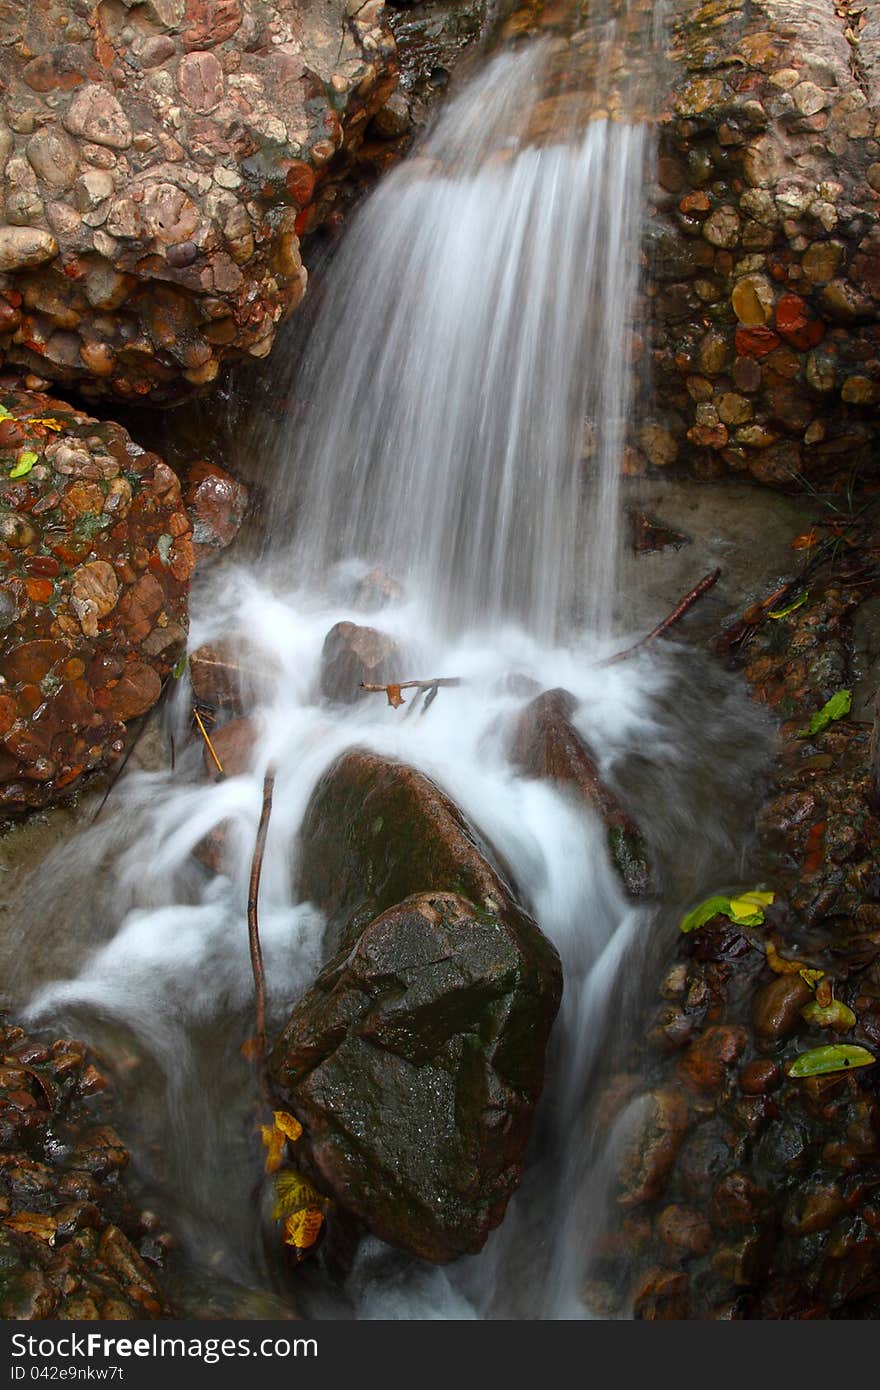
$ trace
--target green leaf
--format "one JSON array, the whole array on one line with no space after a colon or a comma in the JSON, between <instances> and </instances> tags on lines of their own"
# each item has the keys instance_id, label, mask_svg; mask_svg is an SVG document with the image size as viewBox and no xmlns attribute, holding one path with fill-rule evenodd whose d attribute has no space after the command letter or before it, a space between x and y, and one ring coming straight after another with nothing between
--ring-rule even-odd
<instances>
[{"instance_id":1,"label":"green leaf","mask_svg":"<svg viewBox=\"0 0 880 1390\"><path fill-rule=\"evenodd\" d=\"M824 731L831 723L844 717L850 712L852 700L852 694L850 690L840 690L834 694L818 712L812 716L809 726L805 729L799 731L798 737L811 737Z\"/></svg>"},{"instance_id":2,"label":"green leaf","mask_svg":"<svg viewBox=\"0 0 880 1390\"><path fill-rule=\"evenodd\" d=\"M764 922L764 908L773 902L775 894L769 891L754 890L732 898L728 895L713 895L700 904L681 920L680 929L684 934L698 929L713 917L720 914L726 916L737 925L750 926L758 926Z\"/></svg>"},{"instance_id":3,"label":"green leaf","mask_svg":"<svg viewBox=\"0 0 880 1390\"><path fill-rule=\"evenodd\" d=\"M187 663L187 654L184 653L171 671L172 677L176 680L181 679L186 669Z\"/></svg>"},{"instance_id":4,"label":"green leaf","mask_svg":"<svg viewBox=\"0 0 880 1390\"><path fill-rule=\"evenodd\" d=\"M1 404L0 405L0 420L9 418L13 418L12 413L8 408Z\"/></svg>"},{"instance_id":5,"label":"green leaf","mask_svg":"<svg viewBox=\"0 0 880 1390\"><path fill-rule=\"evenodd\" d=\"M855 1027L857 1020L855 1013L846 1005L838 1000L832 1000L830 1004L824 1006L813 1000L802 1008L801 1015L807 1023L820 1027L833 1027L836 1031L845 1032Z\"/></svg>"},{"instance_id":6,"label":"green leaf","mask_svg":"<svg viewBox=\"0 0 880 1390\"><path fill-rule=\"evenodd\" d=\"M28 475L39 459L39 455L32 451L26 451L19 455L17 464L12 468L9 474L10 479L15 479Z\"/></svg>"},{"instance_id":7,"label":"green leaf","mask_svg":"<svg viewBox=\"0 0 880 1390\"><path fill-rule=\"evenodd\" d=\"M876 1058L865 1048L852 1045L835 1044L810 1050L799 1055L795 1060L789 1072L790 1077L798 1078L842 1072L850 1069L874 1064Z\"/></svg>"},{"instance_id":8,"label":"green leaf","mask_svg":"<svg viewBox=\"0 0 880 1390\"><path fill-rule=\"evenodd\" d=\"M807 601L809 597L809 591L806 591L790 603L782 608L777 610L769 611L767 615L770 619L777 620L783 619L803 606Z\"/></svg>"}]
</instances>

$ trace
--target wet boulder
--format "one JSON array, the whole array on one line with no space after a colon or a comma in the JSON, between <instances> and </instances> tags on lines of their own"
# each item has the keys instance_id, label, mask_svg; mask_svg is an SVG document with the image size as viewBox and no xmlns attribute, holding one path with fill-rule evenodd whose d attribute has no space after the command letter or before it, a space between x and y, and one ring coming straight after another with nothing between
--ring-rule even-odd
<instances>
[{"instance_id":1,"label":"wet boulder","mask_svg":"<svg viewBox=\"0 0 880 1390\"><path fill-rule=\"evenodd\" d=\"M459 894L490 915L523 919L529 932L536 930L517 902L512 877L497 852L465 818L452 800L426 776L411 766L364 749L351 749L342 754L321 777L307 807L300 833L298 890L301 898L314 902L326 915L328 951L335 951L340 943L351 945L372 918L415 893L440 890ZM554 949L545 941L545 960L551 972L559 971Z\"/></svg>"},{"instance_id":2,"label":"wet boulder","mask_svg":"<svg viewBox=\"0 0 880 1390\"><path fill-rule=\"evenodd\" d=\"M540 694L523 711L514 730L509 751L511 762L525 776L548 779L573 790L577 798L594 810L605 826L611 860L627 892L634 897L646 895L651 890L651 873L646 847L639 828L615 794L602 780L595 759L571 720L578 705L573 695L561 688Z\"/></svg>"},{"instance_id":3,"label":"wet boulder","mask_svg":"<svg viewBox=\"0 0 880 1390\"><path fill-rule=\"evenodd\" d=\"M362 683L383 685L401 679L400 648L394 639L375 628L344 621L336 624L327 634L322 651L320 677L320 688L323 698L333 702L350 704L363 697L367 693L360 689Z\"/></svg>"},{"instance_id":4,"label":"wet boulder","mask_svg":"<svg viewBox=\"0 0 880 1390\"><path fill-rule=\"evenodd\" d=\"M546 943L534 926L488 911L454 892L432 891L413 895L377 916L326 967L294 1011L272 1055L272 1074L287 1103L304 1124L309 1155L323 1186L377 1236L424 1259L441 1263L481 1249L519 1182L534 1108L542 1087L544 1050L559 1000L559 977Z\"/></svg>"},{"instance_id":5,"label":"wet boulder","mask_svg":"<svg viewBox=\"0 0 880 1390\"><path fill-rule=\"evenodd\" d=\"M198 461L188 468L185 498L187 509L193 524L193 543L196 565L201 569L217 557L218 552L231 544L242 525L248 505L248 488L219 465L206 461Z\"/></svg>"},{"instance_id":6,"label":"wet boulder","mask_svg":"<svg viewBox=\"0 0 880 1390\"><path fill-rule=\"evenodd\" d=\"M99 421L41 393L0 389L0 561L4 577L0 608L0 813L15 813L45 805L75 786L87 771L112 763L123 752L125 724L149 711L186 646L188 584L194 561L190 524L177 477L158 456L139 447L119 425Z\"/></svg>"}]
</instances>

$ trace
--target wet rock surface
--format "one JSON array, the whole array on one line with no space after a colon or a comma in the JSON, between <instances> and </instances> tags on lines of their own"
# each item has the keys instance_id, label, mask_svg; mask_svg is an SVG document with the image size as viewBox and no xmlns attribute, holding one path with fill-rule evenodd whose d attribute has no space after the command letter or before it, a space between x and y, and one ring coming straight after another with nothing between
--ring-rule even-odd
<instances>
[{"instance_id":1,"label":"wet rock surface","mask_svg":"<svg viewBox=\"0 0 880 1390\"><path fill-rule=\"evenodd\" d=\"M64 5L12 5L3 23L0 158L5 178L0 222L0 353L6 361L91 394L167 401L215 379L221 361L237 357L263 358L270 350L279 321L297 306L306 286L299 239L333 213L335 180L396 83L395 46L380 3L305 5L286 0L259 6L244 0L185 0L167 5L129 8L105 3L79 15Z\"/></svg>"},{"instance_id":2,"label":"wet rock surface","mask_svg":"<svg viewBox=\"0 0 880 1390\"><path fill-rule=\"evenodd\" d=\"M129 1161L128 1150L109 1123L108 1082L83 1044L62 1040L43 1045L0 1017L0 1317L7 1319L154 1319L173 1315L158 1281L170 1241L153 1213L135 1211L126 1193L122 1176Z\"/></svg>"},{"instance_id":3,"label":"wet rock surface","mask_svg":"<svg viewBox=\"0 0 880 1390\"><path fill-rule=\"evenodd\" d=\"M834 1043L856 1044L880 1056L876 861L880 847L880 822L872 789L870 727L845 718L811 738L803 735L811 715L850 680L852 618L875 591L880 554L870 527L857 542L817 554L806 602L782 619L766 620L767 605L755 604L722 636L719 649L742 667L756 697L780 716L782 749L773 796L756 814L759 834L756 871L777 894L760 927L742 927L720 915L680 941L661 988L662 1000L647 1022L649 1050L632 1049L632 1069L619 1074L605 1091L606 1124L625 1127L628 1108L637 1107L643 1122L630 1170L623 1166L616 1196L623 1218L615 1243L607 1238L593 1272L600 1295L644 1318L873 1318L880 1294L880 1227L873 1199L880 1176L880 1114L876 1066L799 1079L788 1074L796 1055ZM655 1098L673 1094L687 1116L674 1124ZM816 1010L821 998L853 1011L832 1023ZM690 1213L679 1235L677 1212Z\"/></svg>"},{"instance_id":4,"label":"wet rock surface","mask_svg":"<svg viewBox=\"0 0 880 1390\"><path fill-rule=\"evenodd\" d=\"M366 692L360 688L362 684L385 684L401 677L401 657L399 645L393 638L374 628L344 621L334 625L325 640L321 656L320 688L323 698L332 702L350 704L365 696Z\"/></svg>"},{"instance_id":5,"label":"wet rock surface","mask_svg":"<svg viewBox=\"0 0 880 1390\"><path fill-rule=\"evenodd\" d=\"M275 1048L271 1070L281 1093L305 1126L308 1152L323 1187L381 1238L428 1260L443 1262L481 1249L519 1182L534 1106L542 1088L544 1051L559 999L559 981L540 933L533 927L530 933L453 893L427 892L410 897L378 916L327 965L295 1010Z\"/></svg>"},{"instance_id":6,"label":"wet rock surface","mask_svg":"<svg viewBox=\"0 0 880 1390\"><path fill-rule=\"evenodd\" d=\"M188 584L194 561L192 530L177 477L158 456L140 449L119 425L100 422L44 394L0 389L5 418L0 419L0 562L5 580L0 595L0 810L10 814L46 804L76 786L86 772L116 760L123 751L125 724L151 709L186 645Z\"/></svg>"},{"instance_id":7,"label":"wet rock surface","mask_svg":"<svg viewBox=\"0 0 880 1390\"><path fill-rule=\"evenodd\" d=\"M510 745L511 763L524 775L536 778L547 778L571 790L600 817L605 827L610 858L627 892L638 898L651 890L651 873L645 844L639 828L615 794L601 778L595 759L573 723L578 701L568 692L559 688L542 694L529 704L518 719Z\"/></svg>"}]
</instances>

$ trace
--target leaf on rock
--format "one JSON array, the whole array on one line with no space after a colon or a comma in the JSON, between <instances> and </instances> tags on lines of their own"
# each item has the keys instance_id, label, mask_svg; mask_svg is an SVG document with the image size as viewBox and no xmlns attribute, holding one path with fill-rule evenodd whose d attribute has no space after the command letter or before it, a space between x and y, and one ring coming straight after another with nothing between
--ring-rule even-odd
<instances>
[{"instance_id":1,"label":"leaf on rock","mask_svg":"<svg viewBox=\"0 0 880 1390\"><path fill-rule=\"evenodd\" d=\"M29 417L28 423L40 425L53 431L60 432L65 428L64 424L55 417Z\"/></svg>"},{"instance_id":2,"label":"leaf on rock","mask_svg":"<svg viewBox=\"0 0 880 1390\"><path fill-rule=\"evenodd\" d=\"M303 1133L303 1128L298 1119L287 1112L279 1111L273 1111L275 1126L289 1141L297 1141Z\"/></svg>"},{"instance_id":3,"label":"leaf on rock","mask_svg":"<svg viewBox=\"0 0 880 1390\"><path fill-rule=\"evenodd\" d=\"M24 1211L5 1218L3 1225L19 1233L32 1236L50 1245L54 1244L57 1231L57 1222L52 1216Z\"/></svg>"},{"instance_id":4,"label":"leaf on rock","mask_svg":"<svg viewBox=\"0 0 880 1390\"><path fill-rule=\"evenodd\" d=\"M813 1000L802 1008L801 1015L806 1022L819 1027L830 1027L839 1032L846 1032L855 1027L857 1020L855 1013L846 1005L838 1000L833 1000L825 1007L817 1000Z\"/></svg>"},{"instance_id":5,"label":"leaf on rock","mask_svg":"<svg viewBox=\"0 0 880 1390\"><path fill-rule=\"evenodd\" d=\"M288 1140L294 1141L302 1135L302 1127L297 1119L286 1112L276 1111L273 1114L273 1124L261 1126L262 1141L267 1150L265 1165L265 1173L270 1174L277 1172L281 1164L285 1146Z\"/></svg>"},{"instance_id":6,"label":"leaf on rock","mask_svg":"<svg viewBox=\"0 0 880 1390\"><path fill-rule=\"evenodd\" d=\"M811 988L815 988L818 982L823 978L824 972L818 969L802 968L798 972L805 981Z\"/></svg>"},{"instance_id":7,"label":"leaf on rock","mask_svg":"<svg viewBox=\"0 0 880 1390\"><path fill-rule=\"evenodd\" d=\"M38 461L39 455L32 451L24 451L18 458L18 462L10 471L8 475L10 479L16 479L27 475Z\"/></svg>"},{"instance_id":8,"label":"leaf on rock","mask_svg":"<svg viewBox=\"0 0 880 1390\"><path fill-rule=\"evenodd\" d=\"M809 597L809 591L805 591L798 597L790 603L779 609L769 611L767 616L771 619L775 620L779 620L783 619L796 611L806 603Z\"/></svg>"},{"instance_id":9,"label":"leaf on rock","mask_svg":"<svg viewBox=\"0 0 880 1390\"><path fill-rule=\"evenodd\" d=\"M320 1234L324 1219L323 1213L317 1207L307 1207L290 1215L286 1220L284 1226L284 1242L300 1250L305 1250L314 1245Z\"/></svg>"},{"instance_id":10,"label":"leaf on rock","mask_svg":"<svg viewBox=\"0 0 880 1390\"><path fill-rule=\"evenodd\" d=\"M304 1208L320 1205L323 1199L308 1179L294 1169L286 1169L277 1174L275 1185L275 1202L272 1212L272 1220L284 1220L292 1214Z\"/></svg>"},{"instance_id":11,"label":"leaf on rock","mask_svg":"<svg viewBox=\"0 0 880 1390\"><path fill-rule=\"evenodd\" d=\"M405 703L401 693L401 688L399 684L389 684L386 688L387 699L388 703L391 707L396 708Z\"/></svg>"},{"instance_id":12,"label":"leaf on rock","mask_svg":"<svg viewBox=\"0 0 880 1390\"><path fill-rule=\"evenodd\" d=\"M817 545L820 538L820 533L816 530L811 530L795 537L791 544L790 548L798 550L805 549L810 549Z\"/></svg>"},{"instance_id":13,"label":"leaf on rock","mask_svg":"<svg viewBox=\"0 0 880 1390\"><path fill-rule=\"evenodd\" d=\"M739 926L757 926L764 922L764 907L769 905L774 901L775 893L767 891L754 890L732 898L727 895L714 895L705 900L684 917L680 923L680 929L684 934L698 929L716 915L724 915Z\"/></svg>"},{"instance_id":14,"label":"leaf on rock","mask_svg":"<svg viewBox=\"0 0 880 1390\"><path fill-rule=\"evenodd\" d=\"M12 413L6 406L0 404L0 420L5 419L13 418Z\"/></svg>"},{"instance_id":15,"label":"leaf on rock","mask_svg":"<svg viewBox=\"0 0 880 1390\"><path fill-rule=\"evenodd\" d=\"M834 722L844 717L850 712L852 700L852 694L850 690L840 690L834 694L818 712L813 715L807 728L799 731L798 737L810 737L822 732Z\"/></svg>"},{"instance_id":16,"label":"leaf on rock","mask_svg":"<svg viewBox=\"0 0 880 1390\"><path fill-rule=\"evenodd\" d=\"M768 966L777 974L791 974L798 973L810 987L814 988L817 981L823 978L824 971L803 966L800 961L786 958L779 954L778 948L772 939L768 938L764 943L764 948Z\"/></svg>"},{"instance_id":17,"label":"leaf on rock","mask_svg":"<svg viewBox=\"0 0 880 1390\"><path fill-rule=\"evenodd\" d=\"M834 1044L802 1052L795 1060L788 1075L796 1078L835 1073L873 1064L877 1059L864 1047L852 1045Z\"/></svg>"},{"instance_id":18,"label":"leaf on rock","mask_svg":"<svg viewBox=\"0 0 880 1390\"><path fill-rule=\"evenodd\" d=\"M172 670L172 677L176 680L181 679L187 667L187 655L185 652L180 658Z\"/></svg>"}]
</instances>

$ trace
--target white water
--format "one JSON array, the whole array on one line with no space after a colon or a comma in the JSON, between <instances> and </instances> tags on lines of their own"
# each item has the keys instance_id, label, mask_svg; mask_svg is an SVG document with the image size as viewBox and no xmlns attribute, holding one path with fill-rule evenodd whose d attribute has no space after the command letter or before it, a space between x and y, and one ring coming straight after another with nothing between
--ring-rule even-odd
<instances>
[{"instance_id":1,"label":"white water","mask_svg":"<svg viewBox=\"0 0 880 1390\"><path fill-rule=\"evenodd\" d=\"M581 1291L602 1206L601 1144L586 1130L586 1097L622 984L648 948L651 913L624 902L594 819L548 784L515 778L503 754L505 731L522 701L503 684L512 672L573 691L580 703L577 719L611 781L640 755L645 766L630 780L665 882L685 894L733 860L731 816L707 830L700 798L735 800L744 765L725 776L718 738L686 727L714 699L716 719L737 743L748 720L726 685L700 671L708 696L690 692L674 652L600 670L615 589L621 434L631 391L628 367L645 145L642 128L599 119L539 147L525 141L530 92L540 98L544 56L538 51L500 58L449 110L418 158L388 180L362 211L333 269L296 393L306 406L284 440L265 438L274 483L271 552L255 571L226 566L195 587L191 645L241 632L268 655L252 696L262 732L249 774L206 786L200 746L184 750L173 773L127 776L100 827L70 845L28 889L30 914L44 901L58 931L78 918L69 978L42 986L30 1004L34 1019L72 1015L83 1030L125 1045L141 1059L127 1107L163 1152L139 1151L140 1171L174 1216L192 1260L232 1283L254 1288L266 1278L253 1230L253 1156L243 1135L254 1080L236 1050L253 1026L245 912L246 888L266 767L279 769L264 865L260 916L275 1028L320 966L321 916L292 896L296 831L315 781L342 748L362 744L416 763L443 786L510 862L531 910L562 956L566 992L551 1048L536 1152L521 1192L482 1255L436 1271L369 1242L343 1290L313 1275L305 1296L316 1316L346 1308L359 1317L588 1316ZM317 698L321 644L330 626L347 617L398 634L413 666L401 675L459 675L462 686L440 692L427 717L405 720L377 697L340 711ZM403 582L406 601L371 615L352 612L353 580L376 560ZM227 877L208 879L189 853L208 831L226 820L236 857ZM586 415L598 436L589 504L585 506L580 444ZM185 689L175 710L179 742L189 719Z\"/></svg>"}]
</instances>

